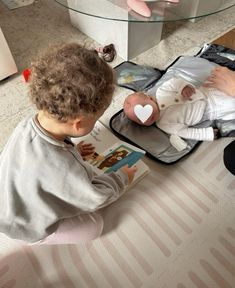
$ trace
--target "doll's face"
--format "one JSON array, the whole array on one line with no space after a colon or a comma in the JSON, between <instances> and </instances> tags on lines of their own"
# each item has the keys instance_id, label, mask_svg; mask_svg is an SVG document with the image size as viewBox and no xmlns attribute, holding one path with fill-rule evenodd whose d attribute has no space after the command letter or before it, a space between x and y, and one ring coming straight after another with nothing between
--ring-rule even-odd
<instances>
[{"instance_id":1,"label":"doll's face","mask_svg":"<svg viewBox=\"0 0 235 288\"><path fill-rule=\"evenodd\" d=\"M124 111L127 117L138 124L146 126L150 126L158 120L160 114L158 106L156 101L151 97L141 92L137 92L137 93L130 94L125 100L124 105ZM153 112L147 116L149 116L146 120L142 120L146 117L140 117L142 112L145 113L147 109L144 108L152 108L149 110ZM146 112L149 113L149 111Z\"/></svg>"}]
</instances>

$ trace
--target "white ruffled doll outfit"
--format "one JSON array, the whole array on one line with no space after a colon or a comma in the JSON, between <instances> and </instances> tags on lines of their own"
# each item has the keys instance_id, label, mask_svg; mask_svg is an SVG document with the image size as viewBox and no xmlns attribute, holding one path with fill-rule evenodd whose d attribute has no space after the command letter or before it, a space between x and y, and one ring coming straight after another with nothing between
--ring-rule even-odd
<instances>
[{"instance_id":1,"label":"white ruffled doll outfit","mask_svg":"<svg viewBox=\"0 0 235 288\"><path fill-rule=\"evenodd\" d=\"M181 138L202 141L210 141L214 140L214 133L212 127L202 128L197 128L191 127L206 120L213 120L217 119L230 120L235 119L235 98L229 96L217 90L205 88L203 87L197 88L182 79L176 78L172 78L159 87L156 92L156 98L160 111L160 119L155 123L159 128L165 132L171 135L170 138L171 143L179 152L187 147L187 143ZM191 85L195 88L195 92L189 100L184 100L181 94L182 90L187 85Z\"/></svg>"}]
</instances>

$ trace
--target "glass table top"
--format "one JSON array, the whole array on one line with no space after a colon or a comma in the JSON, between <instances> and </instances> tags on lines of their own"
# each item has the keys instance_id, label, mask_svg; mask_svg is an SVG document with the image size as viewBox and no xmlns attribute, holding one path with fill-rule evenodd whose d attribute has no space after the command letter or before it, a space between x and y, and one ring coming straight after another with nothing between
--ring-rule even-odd
<instances>
[{"instance_id":1,"label":"glass table top","mask_svg":"<svg viewBox=\"0 0 235 288\"><path fill-rule=\"evenodd\" d=\"M105 19L110 20L130 22L164 22L193 19L206 16L211 15L232 7L235 6L235 0L179 0L179 3L172 3L168 1L150 0L145 2L152 13L150 17L145 17L130 9L127 4L127 0L54 0L58 3L67 8L82 14Z\"/></svg>"}]
</instances>

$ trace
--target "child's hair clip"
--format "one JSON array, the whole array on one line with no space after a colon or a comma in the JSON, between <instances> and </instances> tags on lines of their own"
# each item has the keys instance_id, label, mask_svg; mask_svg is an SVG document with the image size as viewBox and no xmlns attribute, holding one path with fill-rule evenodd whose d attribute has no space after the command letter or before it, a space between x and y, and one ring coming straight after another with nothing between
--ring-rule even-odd
<instances>
[{"instance_id":1,"label":"child's hair clip","mask_svg":"<svg viewBox=\"0 0 235 288\"><path fill-rule=\"evenodd\" d=\"M31 74L31 69L25 69L22 73L26 83L27 81L28 83L29 78Z\"/></svg>"}]
</instances>

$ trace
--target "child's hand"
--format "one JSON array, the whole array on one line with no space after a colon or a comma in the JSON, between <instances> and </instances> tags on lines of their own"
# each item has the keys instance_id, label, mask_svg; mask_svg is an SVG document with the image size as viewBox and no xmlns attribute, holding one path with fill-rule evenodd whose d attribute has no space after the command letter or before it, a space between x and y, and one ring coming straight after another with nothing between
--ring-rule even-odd
<instances>
[{"instance_id":1,"label":"child's hand","mask_svg":"<svg viewBox=\"0 0 235 288\"><path fill-rule=\"evenodd\" d=\"M195 93L195 89L194 87L190 85L186 85L182 90L181 94L183 98L183 100L190 100L192 95Z\"/></svg>"},{"instance_id":2,"label":"child's hand","mask_svg":"<svg viewBox=\"0 0 235 288\"><path fill-rule=\"evenodd\" d=\"M79 142L76 146L82 157L84 157L88 155L93 153L95 148L91 143L85 143L84 141L80 141L82 142Z\"/></svg>"},{"instance_id":3,"label":"child's hand","mask_svg":"<svg viewBox=\"0 0 235 288\"><path fill-rule=\"evenodd\" d=\"M129 184L131 184L134 178L134 176L137 170L137 167L135 166L133 166L129 168L128 165L126 165L121 168L121 169L123 172L127 174L129 180Z\"/></svg>"}]
</instances>

